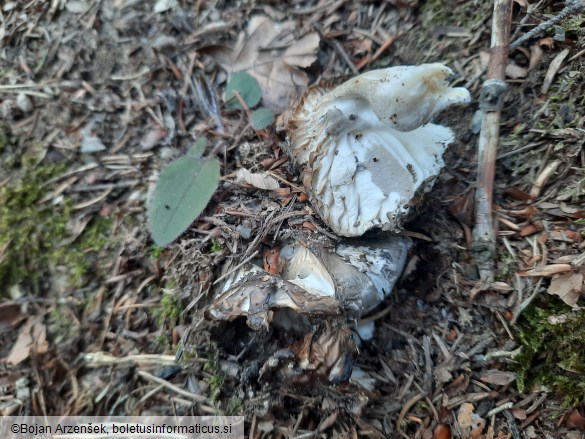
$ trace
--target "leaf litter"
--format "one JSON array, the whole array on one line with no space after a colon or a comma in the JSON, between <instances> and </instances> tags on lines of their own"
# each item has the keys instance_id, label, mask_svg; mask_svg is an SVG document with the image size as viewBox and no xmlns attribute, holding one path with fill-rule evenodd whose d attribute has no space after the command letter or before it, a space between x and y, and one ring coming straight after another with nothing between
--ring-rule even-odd
<instances>
[{"instance_id":1,"label":"leaf litter","mask_svg":"<svg viewBox=\"0 0 585 439\"><path fill-rule=\"evenodd\" d=\"M576 437L583 425L578 409L565 409L547 387L534 382L520 390L509 370L521 360L516 322L549 292L561 291L578 306L572 311L556 312L556 327L562 328L579 314L578 286L583 227L582 155L583 105L576 97L582 96L582 36L569 30L565 42L537 37L512 54L521 74L509 82L496 183L499 284L478 287L463 230L446 214L446 204L461 197L472 180L473 148L460 144L448 152L449 168L428 201L428 213L410 227L433 240L418 243L407 275L394 293L371 317L376 322L373 342L361 344L356 362L364 376L333 387L318 382L331 371L319 332L310 339L293 331L252 334L241 321L221 325L200 321L200 310L223 264L228 271L256 252L277 251L280 238L297 230L327 233L304 200L301 185L278 145L284 140L278 129L245 130L249 120L243 112L217 107L206 113L196 106L189 78L208 77L212 96L223 96L226 74L216 68L204 49L237 40L233 49L213 55L226 72L246 71L259 82L264 104L279 115L313 78L342 76L359 64L361 69L447 60L477 96L482 67L478 54L490 46L480 2L460 1L455 11L466 15L447 19L429 2L386 2L359 9L344 1L312 2L279 10L260 3L253 9L226 3L224 10L203 1L188 9L180 2L159 1L161 12L153 13L153 4L105 0L83 12L84 20L66 10L46 9L46 2L15 3L0 17L1 63L7 76L0 79L2 115L11 139L22 151L38 145L42 162L68 163L63 176L48 184L44 202L58 209L63 201L76 206L71 223L86 225L65 248L84 238L95 220L111 219L112 240L97 256L87 251L91 266L80 287L73 287L63 263L51 268L42 292L33 293L27 283L6 289L11 298L47 311L42 320L47 336L44 343L40 324L29 330L31 316L3 320L10 330L1 335L0 412L3 416L22 409L44 413L88 413L93 410L142 412L245 413L250 437L271 437L286 431L303 438L312 435L394 437L469 437L473 431L486 438L515 436L514 424L528 437ZM168 250L155 247L144 229L145 188L168 161L182 154L201 136L228 143L220 155L223 179L209 210ZM299 341L291 359L273 359L293 368L300 362L316 369L315 384L288 389L271 380L259 381L260 365L292 341ZM280 189L253 190L232 180L240 167L262 176L278 176ZM527 13L517 10L517 34L540 23L540 14L557 14L557 5L547 1ZM80 133L97 112L106 116L87 133L108 148L79 158ZM155 375L117 363L138 353L152 353L149 363ZM106 353L102 366L92 369L75 366L88 354ZM162 138L169 118L178 126L170 148ZM182 309L161 303L162 290L173 291ZM461 119L460 134L468 145L475 143ZM178 95L166 103L159 92L175 89ZM177 351L182 360L169 369L169 357ZM548 68L551 73L546 95L540 94ZM5 362L13 350L19 363L18 368ZM448 26L462 30L454 34L435 32ZM61 319L53 305L67 303ZM560 61L550 64L565 48L570 52ZM39 347L23 335L38 334ZM95 389L110 384L107 392L97 395ZM320 47L320 34L331 43ZM466 430L457 429L459 414ZM294 16L285 27L277 22ZM280 372L266 369L266 378Z\"/></svg>"},{"instance_id":2,"label":"leaf litter","mask_svg":"<svg viewBox=\"0 0 585 439\"><path fill-rule=\"evenodd\" d=\"M310 32L298 37L295 23L291 21L282 23L278 25L265 16L256 16L251 18L245 32L241 32L235 46L229 51L216 51L214 55L225 70L230 73L241 72L246 72L256 79L261 87L263 104L271 110L277 113L281 113L290 108L290 104L307 86L309 82L309 77L301 68L307 68L316 61L320 38L316 32Z\"/></svg>"}]
</instances>

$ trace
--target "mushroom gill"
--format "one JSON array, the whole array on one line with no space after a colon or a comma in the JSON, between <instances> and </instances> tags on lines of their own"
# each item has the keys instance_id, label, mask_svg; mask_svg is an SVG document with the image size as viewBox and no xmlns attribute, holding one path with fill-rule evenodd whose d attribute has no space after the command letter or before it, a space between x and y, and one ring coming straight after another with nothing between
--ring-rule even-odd
<instances>
[{"instance_id":1,"label":"mushroom gill","mask_svg":"<svg viewBox=\"0 0 585 439\"><path fill-rule=\"evenodd\" d=\"M453 72L441 63L413 66L401 66L367 72L335 87L328 81L307 90L289 121L290 153L301 168L303 182L315 207L326 224L341 236L360 236L368 230L374 228L397 231L408 218L410 208L421 192L427 191L443 165L442 155L447 145L453 141L453 133L449 128L428 122L439 112L453 105L468 103L471 97L465 88L451 88L446 80Z\"/></svg>"}]
</instances>

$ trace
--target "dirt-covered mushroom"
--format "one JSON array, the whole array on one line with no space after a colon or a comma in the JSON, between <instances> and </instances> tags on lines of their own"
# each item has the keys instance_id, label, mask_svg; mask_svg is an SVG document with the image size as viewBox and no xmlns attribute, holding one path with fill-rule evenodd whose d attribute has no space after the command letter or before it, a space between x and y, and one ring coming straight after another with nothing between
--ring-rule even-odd
<instances>
[{"instance_id":1,"label":"dirt-covered mushroom","mask_svg":"<svg viewBox=\"0 0 585 439\"><path fill-rule=\"evenodd\" d=\"M286 311L275 314L279 309L293 310L293 320L316 319L317 324L297 331L306 334L302 341L278 351L265 362L262 374L278 373L284 379L297 383L306 383L313 379L323 379L333 383L348 379L357 350L350 326L364 339L371 337L373 327L359 327L360 318L378 306L391 291L404 268L411 243L409 238L395 233L408 218L411 205L430 185L443 165L441 156L445 148L454 139L450 128L429 123L434 115L452 105L469 102L470 96L466 89L448 87L447 78L453 72L442 64L428 64L415 67L397 67L364 73L336 87L330 82L323 82L307 91L289 121L290 153L300 167L304 184L314 206L326 224L338 235L356 237L375 227L391 232L380 232L373 238L363 237L336 241L321 233L289 231L288 238L277 244L278 267L265 272L258 263L245 265L229 276L205 314L208 318L228 321L244 316L252 329L268 329L270 324L293 327Z\"/></svg>"},{"instance_id":2,"label":"dirt-covered mushroom","mask_svg":"<svg viewBox=\"0 0 585 439\"><path fill-rule=\"evenodd\" d=\"M233 274L225 282L219 296L206 310L206 316L213 319L229 321L245 315L249 326L255 329L267 329L272 320L273 310L289 308L301 314L328 316L342 315L351 320L358 320L360 316L373 310L392 290L404 267L411 242L406 236L390 235L369 241L333 243L329 238L309 235L282 243L277 274L269 274L257 265L249 264Z\"/></svg>"},{"instance_id":3,"label":"dirt-covered mushroom","mask_svg":"<svg viewBox=\"0 0 585 439\"><path fill-rule=\"evenodd\" d=\"M414 66L401 66L367 72L337 86L324 82L307 90L289 122L290 152L302 170L303 183L322 219L338 234L344 236L360 236L368 230L376 227L386 230L398 230L409 217L410 208L420 194L428 189L443 165L442 155L447 145L453 141L453 133L448 127L429 123L433 116L453 105L468 103L471 97L465 88L451 88L446 80L454 72L440 63Z\"/></svg>"}]
</instances>

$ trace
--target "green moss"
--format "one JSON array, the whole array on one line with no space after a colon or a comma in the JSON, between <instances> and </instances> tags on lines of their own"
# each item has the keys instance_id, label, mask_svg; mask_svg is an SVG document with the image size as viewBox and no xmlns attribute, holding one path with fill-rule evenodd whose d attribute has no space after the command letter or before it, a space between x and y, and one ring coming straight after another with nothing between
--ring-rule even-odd
<instances>
[{"instance_id":1,"label":"green moss","mask_svg":"<svg viewBox=\"0 0 585 439\"><path fill-rule=\"evenodd\" d=\"M3 125L0 124L0 153L3 153L8 143L8 137L5 129Z\"/></svg>"},{"instance_id":2,"label":"green moss","mask_svg":"<svg viewBox=\"0 0 585 439\"><path fill-rule=\"evenodd\" d=\"M49 318L49 325L48 329L56 344L61 340L73 339L78 334L79 326L75 324L75 320L71 318L70 311L65 308L65 305L56 305L51 311Z\"/></svg>"},{"instance_id":3,"label":"green moss","mask_svg":"<svg viewBox=\"0 0 585 439\"><path fill-rule=\"evenodd\" d=\"M422 4L421 15L424 27L430 28L449 26L459 26L468 31L473 31L484 25L486 18L491 17L493 6L491 2L487 2L480 0L472 0L459 5L453 0L429 0Z\"/></svg>"},{"instance_id":4,"label":"green moss","mask_svg":"<svg viewBox=\"0 0 585 439\"><path fill-rule=\"evenodd\" d=\"M53 163L47 160L39 160L40 155L34 145L26 148L12 144L5 130L0 125L0 161L11 171L7 180L0 186L0 284L8 287L17 284L35 293L39 293L55 267L64 267L71 285L80 286L91 263L91 253L100 252L108 243L111 219L96 217L86 226L82 234L71 243L71 234L68 227L72 217L72 202L66 198L56 205L42 199L54 188L49 181L63 173L67 168L66 163Z\"/></svg>"},{"instance_id":5,"label":"green moss","mask_svg":"<svg viewBox=\"0 0 585 439\"><path fill-rule=\"evenodd\" d=\"M165 248L159 246L153 245L150 247L149 254L150 258L156 260L165 252Z\"/></svg>"},{"instance_id":6,"label":"green moss","mask_svg":"<svg viewBox=\"0 0 585 439\"><path fill-rule=\"evenodd\" d=\"M43 185L46 181L60 173L65 169L65 165L55 164L32 166L28 165L24 166L20 176L13 175L7 183L0 188L0 248L4 249L3 256L0 260L0 283L4 285L12 285L25 280L37 290L43 274L47 273L56 252L55 238L66 236L66 228L69 216L69 209L65 206L52 206L48 203L41 203L40 200L47 190Z\"/></svg>"},{"instance_id":7,"label":"green moss","mask_svg":"<svg viewBox=\"0 0 585 439\"><path fill-rule=\"evenodd\" d=\"M577 35L583 35L585 32L585 17L581 14L575 14L575 15L566 19L562 21L562 26L565 32L569 33L573 33ZM554 33L554 27L553 30Z\"/></svg>"},{"instance_id":8,"label":"green moss","mask_svg":"<svg viewBox=\"0 0 585 439\"><path fill-rule=\"evenodd\" d=\"M225 378L224 374L220 367L218 350L210 356L208 360L204 365L203 370L207 372L211 375L209 381L210 394L210 398L213 402L218 400L222 390Z\"/></svg>"},{"instance_id":9,"label":"green moss","mask_svg":"<svg viewBox=\"0 0 585 439\"><path fill-rule=\"evenodd\" d=\"M162 297L158 307L153 308L153 315L159 327L162 327L166 323L173 329L178 323L183 310L180 299L177 295L169 292L165 292Z\"/></svg>"},{"instance_id":10,"label":"green moss","mask_svg":"<svg viewBox=\"0 0 585 439\"><path fill-rule=\"evenodd\" d=\"M520 392L533 386L545 386L558 393L563 397L566 404L573 405L585 401L585 312L581 310L574 310L555 297L547 296L538 303L527 308L524 312L518 326L518 338L523 346L522 354L517 359L518 385Z\"/></svg>"},{"instance_id":11,"label":"green moss","mask_svg":"<svg viewBox=\"0 0 585 439\"><path fill-rule=\"evenodd\" d=\"M224 247L222 245L217 239L212 239L211 244L211 252L214 253L219 253L223 252Z\"/></svg>"},{"instance_id":12,"label":"green moss","mask_svg":"<svg viewBox=\"0 0 585 439\"><path fill-rule=\"evenodd\" d=\"M227 406L225 410L225 415L228 416L236 416L241 415L243 414L244 406L242 400L234 397L229 399Z\"/></svg>"},{"instance_id":13,"label":"green moss","mask_svg":"<svg viewBox=\"0 0 585 439\"><path fill-rule=\"evenodd\" d=\"M498 257L497 270L496 276L497 280L506 281L508 278L514 271L517 267L518 263L516 259L511 255L507 253L502 254Z\"/></svg>"}]
</instances>

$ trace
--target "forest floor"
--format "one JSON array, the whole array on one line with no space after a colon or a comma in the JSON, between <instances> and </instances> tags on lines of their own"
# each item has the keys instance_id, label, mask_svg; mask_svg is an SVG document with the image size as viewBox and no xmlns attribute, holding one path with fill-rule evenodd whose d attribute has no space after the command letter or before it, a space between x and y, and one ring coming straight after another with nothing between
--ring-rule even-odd
<instances>
[{"instance_id":1,"label":"forest floor","mask_svg":"<svg viewBox=\"0 0 585 439\"><path fill-rule=\"evenodd\" d=\"M585 438L585 316L582 311L585 200L585 16L574 14L510 52L495 181L494 210L497 226L496 283L481 283L469 251L477 159L478 119L474 116L489 57L492 5L482 0L305 1L292 3L243 1L30 0L1 2L0 17L0 414L74 415L215 414L245 415L247 437L564 438ZM317 234L327 229L307 203L298 182L298 173L282 151L286 136L283 114L293 105L291 97L318 80L390 66L442 61L456 73L455 85L469 88L474 102L443 117L458 135L445 156L446 167L407 230L418 237L405 271L392 296L367 317L376 323L373 340L362 342L349 383L294 384L261 372L267 360L277 351L303 339L304 334L272 327L267 331L252 331L243 320L210 323L201 312L218 292L213 283L226 266L240 264L243 255L277 248L280 231L293 228ZM146 212L147 200L161 170L203 136L219 148L222 181L202 216L176 241L163 249L152 242ZM258 75L264 105L276 115L275 122L262 131L252 129L246 112L224 106L224 91L230 72L239 70ZM513 13L512 41L560 13L563 2L516 0ZM278 182L278 189L260 189L235 178L240 167ZM269 79L253 63L268 50L275 54ZM204 82L220 106L210 110L197 86ZM254 17L265 17L256 33L249 30Z\"/></svg>"}]
</instances>

